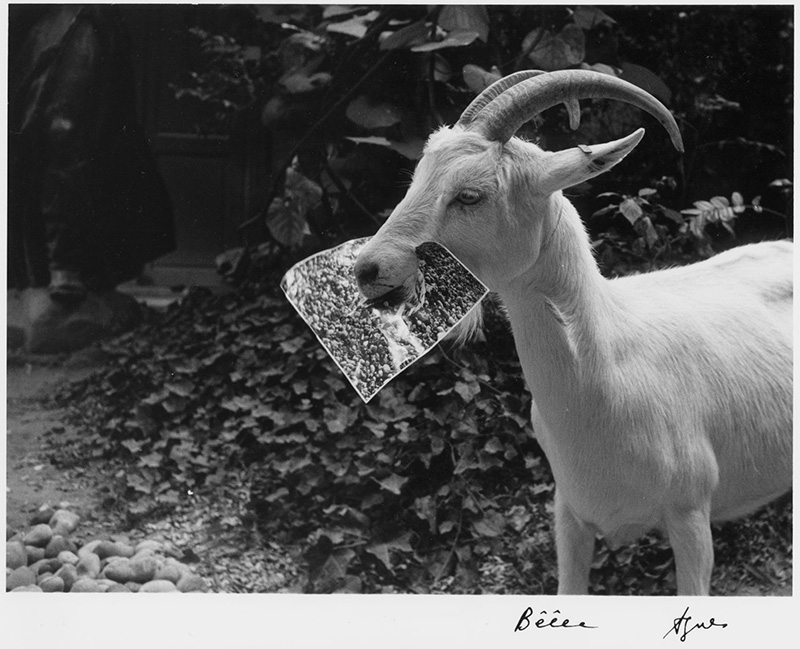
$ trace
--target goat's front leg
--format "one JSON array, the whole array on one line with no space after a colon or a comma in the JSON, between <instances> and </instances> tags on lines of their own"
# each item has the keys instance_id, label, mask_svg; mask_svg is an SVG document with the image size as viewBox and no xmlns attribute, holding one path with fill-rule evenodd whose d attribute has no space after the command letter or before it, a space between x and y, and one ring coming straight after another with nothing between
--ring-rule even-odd
<instances>
[{"instance_id":1,"label":"goat's front leg","mask_svg":"<svg viewBox=\"0 0 800 649\"><path fill-rule=\"evenodd\" d=\"M667 515L666 525L669 539L675 558L677 577L677 595L708 595L713 564L713 542L710 524L710 503L698 508L673 510Z\"/></svg>"},{"instance_id":2,"label":"goat's front leg","mask_svg":"<svg viewBox=\"0 0 800 649\"><path fill-rule=\"evenodd\" d=\"M592 529L576 517L563 500L556 486L555 495L555 531L559 581L558 586L558 594L588 594L589 575L593 558L595 542L595 535Z\"/></svg>"}]
</instances>

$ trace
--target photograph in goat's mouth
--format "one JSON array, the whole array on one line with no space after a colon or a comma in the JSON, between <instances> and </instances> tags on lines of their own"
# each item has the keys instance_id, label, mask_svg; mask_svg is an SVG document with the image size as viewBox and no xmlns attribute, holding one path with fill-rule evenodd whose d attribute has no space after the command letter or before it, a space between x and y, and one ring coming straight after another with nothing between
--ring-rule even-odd
<instances>
[{"instance_id":1,"label":"photograph in goat's mouth","mask_svg":"<svg viewBox=\"0 0 800 649\"><path fill-rule=\"evenodd\" d=\"M352 269L360 251L369 238L350 240L336 247L316 254L296 264L282 277L281 286L288 299L347 378L364 402L368 402L392 379L428 352L460 323L488 292L487 288L445 248L435 243L425 243L417 248L419 271L414 293L398 302L390 300L369 302L360 295Z\"/></svg>"}]
</instances>

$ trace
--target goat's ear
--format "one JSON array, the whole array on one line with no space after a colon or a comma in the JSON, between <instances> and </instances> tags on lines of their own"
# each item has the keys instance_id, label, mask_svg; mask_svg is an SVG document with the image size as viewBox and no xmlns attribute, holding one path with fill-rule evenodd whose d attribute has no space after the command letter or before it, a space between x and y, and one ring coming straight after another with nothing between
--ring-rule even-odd
<instances>
[{"instance_id":1,"label":"goat's ear","mask_svg":"<svg viewBox=\"0 0 800 649\"><path fill-rule=\"evenodd\" d=\"M540 186L542 193L551 193L581 183L606 171L622 160L641 140L644 134L644 129L640 128L629 136L621 139L598 145L576 147L571 149L550 153L547 162L547 168L540 181Z\"/></svg>"}]
</instances>

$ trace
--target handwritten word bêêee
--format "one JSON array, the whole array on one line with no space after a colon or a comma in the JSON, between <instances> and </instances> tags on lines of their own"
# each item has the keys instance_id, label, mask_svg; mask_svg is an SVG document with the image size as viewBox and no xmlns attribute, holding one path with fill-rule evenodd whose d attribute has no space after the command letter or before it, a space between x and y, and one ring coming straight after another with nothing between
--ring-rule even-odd
<instances>
[{"instance_id":1,"label":"handwritten word b\u00ea\u00eaee","mask_svg":"<svg viewBox=\"0 0 800 649\"><path fill-rule=\"evenodd\" d=\"M583 628L591 629L599 627L587 625L584 621L571 624L569 618L560 619L556 617L562 613L557 609L552 612L553 617L549 620L541 616L548 616L547 611L541 611L538 618L533 623L534 628ZM533 614L533 608L527 607L519 619L517 623L514 631L524 631L532 624L530 619Z\"/></svg>"},{"instance_id":2,"label":"handwritten word b\u00ea\u00eaee","mask_svg":"<svg viewBox=\"0 0 800 649\"><path fill-rule=\"evenodd\" d=\"M724 628L728 626L727 623L718 623L712 616L707 623L700 622L693 624L690 628L689 621L693 618L688 615L689 607L687 606L682 615L673 620L673 625L662 638L663 640L673 632L676 636L680 634L679 641L685 642L687 635L691 632L698 629L709 629L713 627Z\"/></svg>"}]
</instances>

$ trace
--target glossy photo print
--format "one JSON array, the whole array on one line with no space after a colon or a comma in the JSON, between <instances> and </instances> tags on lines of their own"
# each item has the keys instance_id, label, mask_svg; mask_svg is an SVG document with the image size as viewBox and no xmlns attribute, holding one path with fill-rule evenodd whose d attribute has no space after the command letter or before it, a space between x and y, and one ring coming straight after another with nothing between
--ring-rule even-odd
<instances>
[{"instance_id":1,"label":"glossy photo print","mask_svg":"<svg viewBox=\"0 0 800 649\"><path fill-rule=\"evenodd\" d=\"M295 265L284 276L281 285L287 297L364 401L368 401L393 378L429 351L464 319L488 292L485 286L445 248L435 243L427 243L417 248L419 274L413 299L396 304L385 303L369 304L359 293L353 271L355 260L368 238L361 238L316 254Z\"/></svg>"}]
</instances>

